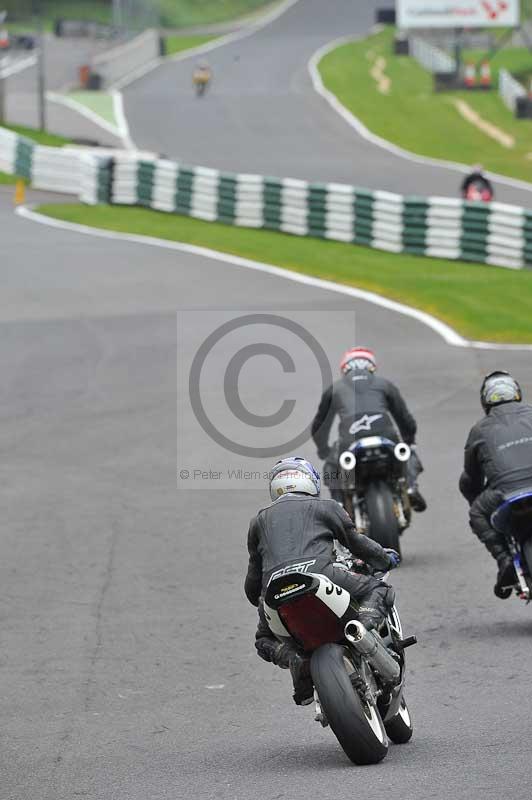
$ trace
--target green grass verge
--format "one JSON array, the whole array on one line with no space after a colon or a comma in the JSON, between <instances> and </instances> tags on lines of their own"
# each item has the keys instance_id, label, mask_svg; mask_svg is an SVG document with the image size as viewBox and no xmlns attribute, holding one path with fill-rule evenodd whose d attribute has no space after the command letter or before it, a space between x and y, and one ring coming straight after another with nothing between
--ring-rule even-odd
<instances>
[{"instance_id":1,"label":"green grass verge","mask_svg":"<svg viewBox=\"0 0 532 800\"><path fill-rule=\"evenodd\" d=\"M229 21L250 13L268 4L269 0L158 0L161 17L161 24L167 27L183 27Z\"/></svg>"},{"instance_id":2,"label":"green grass verge","mask_svg":"<svg viewBox=\"0 0 532 800\"><path fill-rule=\"evenodd\" d=\"M65 145L70 144L70 140L64 137L57 135L22 126L15 125L3 124L2 127L12 131L22 136L32 139L38 144L48 146L55 146L59 147Z\"/></svg>"},{"instance_id":3,"label":"green grass verge","mask_svg":"<svg viewBox=\"0 0 532 800\"><path fill-rule=\"evenodd\" d=\"M3 124L1 127L6 128L22 136L33 139L38 144L49 146L62 146L70 143L68 139L52 134L21 126ZM0 172L0 184L15 184L18 177Z\"/></svg>"},{"instance_id":4,"label":"green grass verge","mask_svg":"<svg viewBox=\"0 0 532 800\"><path fill-rule=\"evenodd\" d=\"M99 116L105 121L117 127L117 121L115 116L114 101L113 97L108 92L102 91L76 90L67 94L68 98L85 107Z\"/></svg>"},{"instance_id":5,"label":"green grass verge","mask_svg":"<svg viewBox=\"0 0 532 800\"><path fill-rule=\"evenodd\" d=\"M373 37L343 46L331 52L321 61L319 69L325 84L370 130L408 150L427 156L470 164L480 162L489 170L532 182L532 141L532 120L516 120L502 102L496 91L482 92L458 92L434 94L432 90L432 76L412 58L393 56L392 51L393 30L387 29ZM484 118L515 138L516 142L514 149L506 149L462 118L451 102L455 99L463 99ZM378 56L383 56L387 62L385 73L391 80L391 92L387 95L379 93L376 83L369 75L372 64ZM499 64L506 57L501 53Z\"/></svg>"},{"instance_id":6,"label":"green grass verge","mask_svg":"<svg viewBox=\"0 0 532 800\"><path fill-rule=\"evenodd\" d=\"M170 56L188 49L192 49L208 42L215 38L214 36L189 36L169 35L165 37L165 51L167 56Z\"/></svg>"},{"instance_id":7,"label":"green grass verge","mask_svg":"<svg viewBox=\"0 0 532 800\"><path fill-rule=\"evenodd\" d=\"M136 208L122 208L105 206L89 207L77 205L45 205L38 210L52 217L96 227L190 243L281 266L299 272L370 290L426 311L448 323L467 338L505 342L532 343L532 271L516 271L480 265L403 255L394 255L348 244L292 236L266 231L240 228Z\"/></svg>"},{"instance_id":8,"label":"green grass verge","mask_svg":"<svg viewBox=\"0 0 532 800\"><path fill-rule=\"evenodd\" d=\"M141 28L149 25L173 28L224 22L249 14L269 4L272 0L154 0L147 4L122 4L124 22L134 28ZM45 19L45 29L51 30L55 19L60 18L95 21L105 24L112 24L113 17L111 0L46 0L43 11ZM15 33L30 30L35 26L31 0L4 0L0 7L8 11L9 29Z\"/></svg>"}]
</instances>

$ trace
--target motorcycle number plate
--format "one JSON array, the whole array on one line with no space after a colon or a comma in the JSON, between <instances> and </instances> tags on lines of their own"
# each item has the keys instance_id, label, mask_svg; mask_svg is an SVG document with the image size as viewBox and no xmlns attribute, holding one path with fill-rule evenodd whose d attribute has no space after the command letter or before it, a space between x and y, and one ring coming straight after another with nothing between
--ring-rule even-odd
<instances>
[{"instance_id":1,"label":"motorcycle number plate","mask_svg":"<svg viewBox=\"0 0 532 800\"><path fill-rule=\"evenodd\" d=\"M360 440L359 440L358 444L364 447L376 447L382 445L382 438L378 436L371 437L366 437Z\"/></svg>"}]
</instances>

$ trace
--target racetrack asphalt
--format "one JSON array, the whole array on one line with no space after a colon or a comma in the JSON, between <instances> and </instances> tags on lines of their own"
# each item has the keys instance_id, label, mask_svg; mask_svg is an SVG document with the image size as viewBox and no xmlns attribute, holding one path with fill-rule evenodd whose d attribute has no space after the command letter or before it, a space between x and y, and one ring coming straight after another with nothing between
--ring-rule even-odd
<instances>
[{"instance_id":1,"label":"racetrack asphalt","mask_svg":"<svg viewBox=\"0 0 532 800\"><path fill-rule=\"evenodd\" d=\"M191 84L191 72L197 57L168 62L132 84L124 91L125 109L134 142L140 149L160 153L189 164L207 166L229 171L255 173L317 181L335 181L405 194L458 196L462 175L453 169L418 164L395 155L365 140L348 125L314 90L307 65L314 53L324 45L341 36L367 36L374 23L376 8L390 4L377 0L354 1L350 0L300 0L281 17L255 34L211 51L206 57L213 68L214 82L205 97L195 98ZM532 208L532 193L525 189L496 183L497 200ZM162 114L165 120L164 127L152 124Z\"/></svg>"},{"instance_id":2,"label":"racetrack asphalt","mask_svg":"<svg viewBox=\"0 0 532 800\"><path fill-rule=\"evenodd\" d=\"M12 215L10 190L0 189L0 213L3 249L0 303L0 424L2 523L0 531L0 769L3 799L178 800L189 798L228 800L302 800L314 795L399 800L529 798L531 609L514 599L502 603L492 595L495 564L467 529L466 507L456 488L466 434L480 413L477 391L483 373L497 366L512 369L532 398L531 353L470 350L448 346L436 333L412 319L351 298L199 256L48 228ZM276 458L257 461L221 451L199 428L188 403L188 368L200 342L226 318L271 312L298 321L320 342L334 369L341 351L355 339L376 348L381 373L397 381L419 422L419 451L427 469L422 482L430 507L404 536L404 565L392 576L406 633L416 632L421 643L410 651L407 697L417 727L411 744L393 747L382 765L366 768L351 767L331 733L312 721L312 711L292 705L289 675L256 659L252 643L256 615L243 596L248 520L268 498L264 481L234 481L221 489L218 479L176 480L176 471L236 466L260 470ZM298 398L287 427L295 431L304 428L320 396L320 381L309 360L285 375L274 358L255 356L241 370L241 396L255 414L272 414L285 396ZM228 361L253 335L250 325L217 342L201 383L203 401L230 437L271 436L243 426L226 408L222 378ZM301 356L282 329L259 329L265 341ZM314 447L306 442L297 451L314 459Z\"/></svg>"}]
</instances>

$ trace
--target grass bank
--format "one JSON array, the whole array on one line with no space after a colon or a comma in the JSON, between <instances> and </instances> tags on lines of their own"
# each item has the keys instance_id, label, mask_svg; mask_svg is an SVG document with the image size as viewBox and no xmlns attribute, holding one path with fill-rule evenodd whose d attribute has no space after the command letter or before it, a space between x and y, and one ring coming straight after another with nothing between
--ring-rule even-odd
<instances>
[{"instance_id":1,"label":"grass bank","mask_svg":"<svg viewBox=\"0 0 532 800\"><path fill-rule=\"evenodd\" d=\"M6 125L1 126L22 136L33 139L36 143L47 146L55 146L59 147L70 143L69 139L49 133L38 131L34 129L28 128L22 126ZM18 178L15 176L0 172L0 184L14 184Z\"/></svg>"},{"instance_id":2,"label":"grass bank","mask_svg":"<svg viewBox=\"0 0 532 800\"><path fill-rule=\"evenodd\" d=\"M432 90L432 76L412 58L392 55L393 30L386 29L378 34L367 39L342 46L328 54L320 63L319 68L325 84L370 130L408 150L427 156L470 164L480 162L489 170L532 182L532 120L516 120L502 102L496 91L482 92L458 92L434 94ZM453 105L453 100L464 100L483 118L515 139L515 146L509 150L464 119ZM378 58L385 58L384 74L390 79L389 94L380 93L376 80L370 76L370 71ZM526 69L521 52L518 56L499 54L494 63L496 70L508 58L519 59L519 70Z\"/></svg>"},{"instance_id":3,"label":"grass bank","mask_svg":"<svg viewBox=\"0 0 532 800\"><path fill-rule=\"evenodd\" d=\"M124 21L132 26L146 27L146 25L161 26L170 28L205 25L229 21L254 12L269 4L272 0L154 0L148 4L133 6L122 5ZM94 21L105 24L113 24L112 0L46 0L44 7L45 26L48 30L52 29L54 20L59 18ZM9 27L14 33L34 28L31 0L7 0Z\"/></svg>"},{"instance_id":4,"label":"grass bank","mask_svg":"<svg viewBox=\"0 0 532 800\"><path fill-rule=\"evenodd\" d=\"M267 231L237 228L137 208L100 206L90 207L75 205L45 205L38 210L52 217L95 227L189 243L281 266L294 271L370 290L426 311L445 321L466 337L477 340L526 343L532 343L532 271L515 271L487 266L402 255L393 255L348 244L296 237Z\"/></svg>"},{"instance_id":5,"label":"grass bank","mask_svg":"<svg viewBox=\"0 0 532 800\"><path fill-rule=\"evenodd\" d=\"M189 36L169 35L164 37L165 45L165 55L170 56L183 51L194 48L213 40L216 36Z\"/></svg>"}]
</instances>

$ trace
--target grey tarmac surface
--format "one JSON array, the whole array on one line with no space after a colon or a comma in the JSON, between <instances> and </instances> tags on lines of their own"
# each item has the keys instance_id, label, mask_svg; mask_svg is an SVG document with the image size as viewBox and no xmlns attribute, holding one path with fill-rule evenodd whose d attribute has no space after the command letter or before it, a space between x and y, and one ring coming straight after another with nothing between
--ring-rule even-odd
<instances>
[{"instance_id":1,"label":"grey tarmac surface","mask_svg":"<svg viewBox=\"0 0 532 800\"><path fill-rule=\"evenodd\" d=\"M415 321L350 298L196 256L46 228L12 215L10 190L0 190L0 220L4 256L0 263L0 438L1 464L0 595L1 799L104 800L249 800L302 800L314 795L399 800L529 798L532 611L517 601L498 602L491 593L495 564L466 528L466 508L456 489L465 434L479 414L477 388L483 373L500 364L515 371L532 397L531 354L464 350L447 346L437 335ZM358 340L376 347L382 371L399 383L420 423L419 443L426 470L422 483L431 507L404 536L404 564L393 576L405 629L418 634L421 643L409 653L408 699L417 727L411 744L392 748L386 761L374 768L352 768L331 734L312 721L312 711L292 705L289 675L256 659L252 643L256 614L243 597L247 521L267 499L265 484L242 481L220 491L216 480L176 481L176 470L239 464L235 455L220 453L190 416L185 370L202 338L226 315L272 312L304 320L335 366L352 317ZM242 371L242 392L248 408L258 414L272 413L284 395L298 398L289 425L299 431L319 398L319 381L310 368L284 376L275 360L256 356ZM222 378L228 359L250 340L243 327L215 352L201 383L205 402L224 407ZM228 435L242 435L242 427L230 413L220 415ZM273 330L273 344L288 346L283 331ZM296 41L303 30L296 18L288 32ZM312 459L314 448L307 442L298 451ZM333 145L338 128L334 121L328 135ZM285 172L279 147L278 175Z\"/></svg>"},{"instance_id":2,"label":"grey tarmac surface","mask_svg":"<svg viewBox=\"0 0 532 800\"><path fill-rule=\"evenodd\" d=\"M2 523L0 534L0 661L2 798L52 800L152 800L280 798L299 800L313 795L420 800L428 798L529 798L532 611L517 601L498 602L491 593L495 565L466 528L466 507L455 489L466 432L479 414L477 386L484 371L501 364L516 371L531 396L530 353L497 354L453 348L413 320L346 297L200 257L47 228L12 215L9 192L1 190L0 217L5 257L1 263L0 327L0 424ZM243 597L247 522L267 497L263 482L218 491L211 480L187 491L176 479L176 467L208 469L221 455L192 421L176 446L177 427L190 418L183 366L207 331L228 308L233 316L252 311L308 317L333 366L347 341L339 341L337 321L355 313L357 337L377 349L382 372L399 382L418 419L429 509L404 536L404 565L393 575L405 629L418 634L421 644L410 652L408 698L417 727L411 744L392 748L386 761L374 768L352 768L331 734L312 721L312 711L292 706L289 675L256 659L252 644L256 614ZM320 389L304 369L284 379L275 360L256 356L242 371L242 390L249 409L259 414L275 411L284 392L299 399L289 423L295 430L305 425ZM223 390L216 363L203 375L203 397L222 404ZM248 340L243 329L219 352L220 366ZM238 436L242 428L229 413L225 433ZM308 442L299 451L314 458Z\"/></svg>"},{"instance_id":3,"label":"grey tarmac surface","mask_svg":"<svg viewBox=\"0 0 532 800\"><path fill-rule=\"evenodd\" d=\"M375 8L390 5L379 0L329 0L301 0L270 25L249 37L212 51L206 56L213 67L214 83L205 98L197 99L191 90L191 72L197 56L165 64L134 83L124 92L125 108L133 139L139 148L164 154L190 164L208 166L230 171L247 172L320 181L336 181L406 194L458 196L461 174L447 168L419 165L393 155L363 139L314 91L307 67L308 60L323 45L341 36L352 35L367 36L375 20ZM528 190L497 184L497 199L532 208L532 194ZM165 126L155 126L151 122L163 115Z\"/></svg>"}]
</instances>

